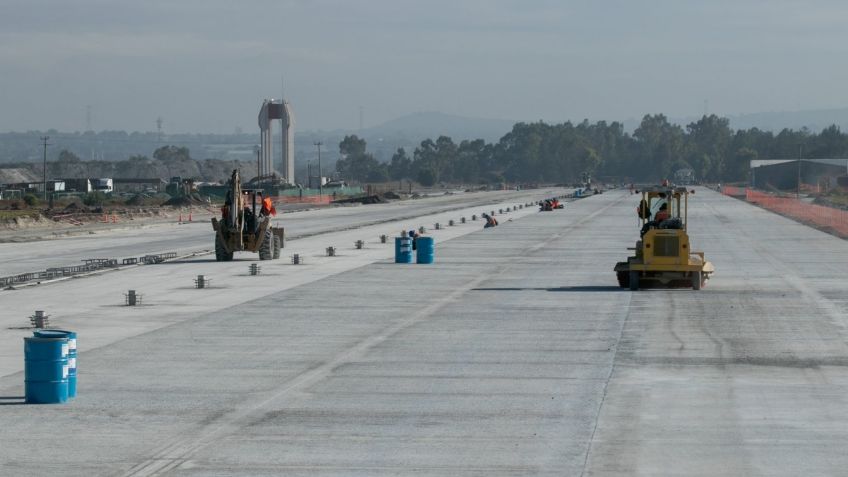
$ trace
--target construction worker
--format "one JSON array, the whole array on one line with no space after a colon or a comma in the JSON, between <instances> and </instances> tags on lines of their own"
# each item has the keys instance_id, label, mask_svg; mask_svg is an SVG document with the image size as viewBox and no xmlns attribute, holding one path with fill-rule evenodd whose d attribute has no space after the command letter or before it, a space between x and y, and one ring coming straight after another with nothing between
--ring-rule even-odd
<instances>
[{"instance_id":1,"label":"construction worker","mask_svg":"<svg viewBox=\"0 0 848 477\"><path fill-rule=\"evenodd\" d=\"M662 203L658 211L654 215L653 219L645 223L640 231L640 235L644 236L647 231L653 228L659 228L661 223L666 220L670 218L668 211L668 203Z\"/></svg>"},{"instance_id":2,"label":"construction worker","mask_svg":"<svg viewBox=\"0 0 848 477\"><path fill-rule=\"evenodd\" d=\"M276 216L276 210L270 197L265 197L262 201L262 206L260 214L267 216ZM261 197L261 192L260 195Z\"/></svg>"},{"instance_id":3,"label":"construction worker","mask_svg":"<svg viewBox=\"0 0 848 477\"><path fill-rule=\"evenodd\" d=\"M488 214L484 213L483 212L482 217L487 220L486 221L484 228L488 228L493 227L498 225L498 223L496 219L492 216Z\"/></svg>"},{"instance_id":4,"label":"construction worker","mask_svg":"<svg viewBox=\"0 0 848 477\"><path fill-rule=\"evenodd\" d=\"M670 216L668 210L668 203L663 203L655 214L654 219L655 222L660 223L665 220L667 220Z\"/></svg>"},{"instance_id":5,"label":"construction worker","mask_svg":"<svg viewBox=\"0 0 848 477\"><path fill-rule=\"evenodd\" d=\"M412 229L408 232L408 236L412 239L412 250L417 250L417 239L420 235L416 230Z\"/></svg>"}]
</instances>

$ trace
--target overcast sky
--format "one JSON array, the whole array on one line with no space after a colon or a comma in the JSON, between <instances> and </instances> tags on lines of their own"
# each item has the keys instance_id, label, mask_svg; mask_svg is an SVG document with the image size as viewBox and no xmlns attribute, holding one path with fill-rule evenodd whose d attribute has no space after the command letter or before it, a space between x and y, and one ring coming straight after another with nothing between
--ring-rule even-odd
<instances>
[{"instance_id":1,"label":"overcast sky","mask_svg":"<svg viewBox=\"0 0 848 477\"><path fill-rule=\"evenodd\" d=\"M702 1L429 0L3 0L0 4L0 131L56 128L63 131L85 130L87 105L92 109L92 129L155 130L156 117L162 116L166 132L257 132L256 116L263 97L279 98L284 75L286 98L293 104L298 130L358 128L360 106L364 107L365 127L416 111L436 111L467 116L524 120L622 120L660 111L672 117L698 116L704 112L730 114L848 106L848 3L843 1L723 0Z\"/></svg>"}]
</instances>

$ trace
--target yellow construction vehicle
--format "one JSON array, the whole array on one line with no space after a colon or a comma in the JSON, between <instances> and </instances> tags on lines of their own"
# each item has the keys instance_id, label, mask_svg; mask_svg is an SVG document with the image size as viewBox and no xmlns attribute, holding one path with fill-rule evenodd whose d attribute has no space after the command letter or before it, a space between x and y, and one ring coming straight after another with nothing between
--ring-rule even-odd
<instances>
[{"instance_id":1,"label":"yellow construction vehicle","mask_svg":"<svg viewBox=\"0 0 848 477\"><path fill-rule=\"evenodd\" d=\"M280 250L284 244L284 228L271 226L271 216L276 213L269 198L262 199L262 191L242 189L238 170L233 170L225 202L222 208L222 219L212 218L211 222L215 233L215 252L217 261L231 261L235 251L258 252L260 260L269 260L279 258Z\"/></svg>"},{"instance_id":2,"label":"yellow construction vehicle","mask_svg":"<svg viewBox=\"0 0 848 477\"><path fill-rule=\"evenodd\" d=\"M635 256L628 257L627 262L618 262L614 268L620 287L636 291L641 288L661 286L670 287L689 287L699 291L714 272L713 264L705 259L703 252L691 251L689 237L687 233L688 217L688 199L690 192L685 187L653 186L641 190L642 197L637 212L642 226L641 239L636 242Z\"/></svg>"}]
</instances>

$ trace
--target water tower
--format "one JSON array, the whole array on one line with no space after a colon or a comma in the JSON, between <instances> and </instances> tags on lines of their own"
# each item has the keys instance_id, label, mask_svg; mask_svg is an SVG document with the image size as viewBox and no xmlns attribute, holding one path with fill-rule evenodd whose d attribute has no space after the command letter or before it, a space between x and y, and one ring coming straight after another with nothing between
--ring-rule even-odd
<instances>
[{"instance_id":1,"label":"water tower","mask_svg":"<svg viewBox=\"0 0 848 477\"><path fill-rule=\"evenodd\" d=\"M258 122L260 129L260 176L270 176L276 172L273 162L273 134L272 121L280 119L281 127L281 158L280 175L288 184L294 184L294 135L293 131L294 119L290 105L286 100L265 99L262 104L258 118Z\"/></svg>"}]
</instances>

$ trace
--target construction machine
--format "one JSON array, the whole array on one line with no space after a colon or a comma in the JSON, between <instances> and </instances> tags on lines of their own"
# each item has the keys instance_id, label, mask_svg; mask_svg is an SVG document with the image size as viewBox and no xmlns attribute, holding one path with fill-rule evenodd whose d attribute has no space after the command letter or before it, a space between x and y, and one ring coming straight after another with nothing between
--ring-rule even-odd
<instances>
[{"instance_id":1,"label":"construction machine","mask_svg":"<svg viewBox=\"0 0 848 477\"><path fill-rule=\"evenodd\" d=\"M216 218L210 219L215 233L215 252L217 261L231 261L235 251L258 252L260 260L269 260L279 258L280 250L284 245L284 228L271 226L271 216L276 214L270 198L262 198L262 191L242 188L238 169L232 172L224 205L221 209L222 213L221 221Z\"/></svg>"},{"instance_id":2,"label":"construction machine","mask_svg":"<svg viewBox=\"0 0 848 477\"><path fill-rule=\"evenodd\" d=\"M690 191L684 187L662 185L641 189L642 198L637 211L641 225L641 238L636 243L634 256L628 257L627 262L618 262L614 267L620 287L636 291L642 288L663 286L668 287L689 287L699 291L714 272L713 264L705 259L704 252L691 251L689 236L687 232L688 220L688 200Z\"/></svg>"}]
</instances>

